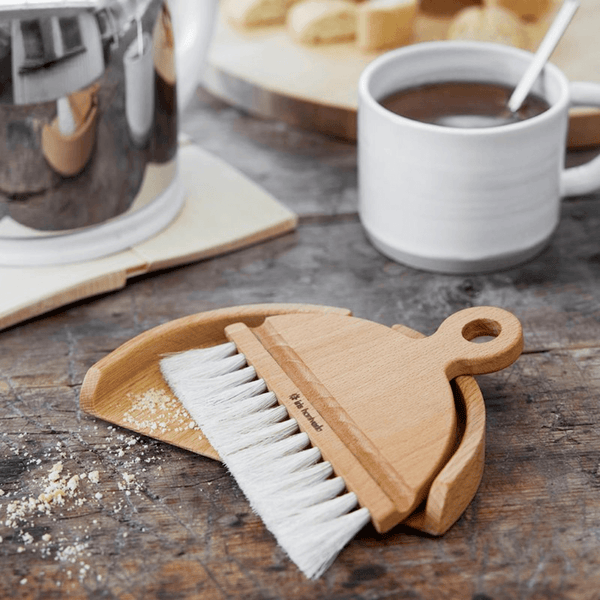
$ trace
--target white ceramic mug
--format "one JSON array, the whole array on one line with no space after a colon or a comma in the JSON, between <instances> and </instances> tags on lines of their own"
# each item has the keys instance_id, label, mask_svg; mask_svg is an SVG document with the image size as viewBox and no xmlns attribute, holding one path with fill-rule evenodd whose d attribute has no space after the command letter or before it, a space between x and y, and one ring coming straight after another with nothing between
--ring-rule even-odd
<instances>
[{"instance_id":1,"label":"white ceramic mug","mask_svg":"<svg viewBox=\"0 0 600 600\"><path fill-rule=\"evenodd\" d=\"M412 120L388 111L379 102L391 93L423 84L451 81L491 82L515 86L532 57L532 53L502 45L479 42L442 41L413 45L386 53L368 65L359 80L358 142L359 214L368 237L379 250L392 259L420 269L452 273L486 272L513 266L535 256L547 245L559 221L561 197L590 192L600 187L600 157L580 167L564 169L569 108L575 105L600 106L600 85L589 83L571 83L555 65L548 64L532 90L549 102L550 108L538 116L517 123L478 129L447 127Z\"/></svg>"},{"instance_id":2,"label":"white ceramic mug","mask_svg":"<svg viewBox=\"0 0 600 600\"><path fill-rule=\"evenodd\" d=\"M126 249L160 232L180 213L186 195L178 173L178 113L187 105L197 85L215 21L218 0L26 0L0 5L0 266L43 266L90 260Z\"/></svg>"}]
</instances>

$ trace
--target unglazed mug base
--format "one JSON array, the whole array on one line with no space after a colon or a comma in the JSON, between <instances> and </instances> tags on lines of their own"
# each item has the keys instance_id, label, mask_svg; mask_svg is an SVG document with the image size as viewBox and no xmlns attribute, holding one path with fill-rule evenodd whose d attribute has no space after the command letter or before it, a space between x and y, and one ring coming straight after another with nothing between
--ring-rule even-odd
<instances>
[{"instance_id":1,"label":"unglazed mug base","mask_svg":"<svg viewBox=\"0 0 600 600\"><path fill-rule=\"evenodd\" d=\"M479 259L465 259L446 257L435 257L413 254L402 249L388 244L369 231L367 227L362 224L368 239L377 250L387 257L397 262L416 269L449 275L472 274L485 274L510 269L533 259L543 252L549 246L553 233L540 242L521 251Z\"/></svg>"}]
</instances>

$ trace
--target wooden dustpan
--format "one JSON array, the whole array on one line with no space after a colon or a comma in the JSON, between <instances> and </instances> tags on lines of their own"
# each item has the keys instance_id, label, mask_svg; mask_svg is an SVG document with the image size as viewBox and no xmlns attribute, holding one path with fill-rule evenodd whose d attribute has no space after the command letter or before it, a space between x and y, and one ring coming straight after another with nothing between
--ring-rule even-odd
<instances>
[{"instance_id":1,"label":"wooden dustpan","mask_svg":"<svg viewBox=\"0 0 600 600\"><path fill-rule=\"evenodd\" d=\"M220 344L226 341L224 329L234 323L242 323L250 327L258 327L268 316L303 313L351 315L347 310L328 307L272 304L222 309L179 319L148 331L125 344L100 361L87 372L81 391L81 406L84 411L116 424L213 458L219 457L197 429L188 426L191 420L175 399L169 399L169 412L158 410L149 421L148 415L136 414L136 400L146 397L150 392L168 394L168 389L159 371L159 361L164 354ZM403 521L408 525L435 535L443 534L460 516L474 495L480 482L483 466L485 423L485 410L480 390L472 377L462 376L456 379L454 386L454 402L459 419L455 430L456 444L444 459L444 464L428 487L427 497L418 510ZM411 338L424 337L403 326L394 326L395 331ZM468 332L469 337L476 337L478 331ZM175 414L177 422L169 424ZM157 430L156 423L162 426Z\"/></svg>"}]
</instances>

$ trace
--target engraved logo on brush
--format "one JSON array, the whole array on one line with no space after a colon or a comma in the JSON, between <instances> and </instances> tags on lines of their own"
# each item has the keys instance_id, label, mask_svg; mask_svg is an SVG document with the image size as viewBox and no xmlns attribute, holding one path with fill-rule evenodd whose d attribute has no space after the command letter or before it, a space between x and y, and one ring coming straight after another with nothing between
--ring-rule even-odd
<instances>
[{"instance_id":1,"label":"engraved logo on brush","mask_svg":"<svg viewBox=\"0 0 600 600\"><path fill-rule=\"evenodd\" d=\"M294 393L289 396L289 399L293 401L295 406L299 409L301 409L301 413L311 425L315 430L319 432L323 430L323 425L318 423L313 415L310 414L309 410L305 407L303 402L299 393Z\"/></svg>"}]
</instances>

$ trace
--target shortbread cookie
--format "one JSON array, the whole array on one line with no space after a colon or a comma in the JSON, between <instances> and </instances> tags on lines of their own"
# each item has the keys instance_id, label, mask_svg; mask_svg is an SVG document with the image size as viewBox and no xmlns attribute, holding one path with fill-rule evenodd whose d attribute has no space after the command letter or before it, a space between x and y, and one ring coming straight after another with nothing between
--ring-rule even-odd
<instances>
[{"instance_id":1,"label":"shortbread cookie","mask_svg":"<svg viewBox=\"0 0 600 600\"><path fill-rule=\"evenodd\" d=\"M472 6L480 6L484 5L484 0L420 0L420 9L425 13L442 16L450 16L454 15L463 9Z\"/></svg>"},{"instance_id":2,"label":"shortbread cookie","mask_svg":"<svg viewBox=\"0 0 600 600\"><path fill-rule=\"evenodd\" d=\"M473 7L462 10L453 20L448 31L448 39L487 41L504 44L529 50L529 40L526 27L520 19L511 11L495 6L490 6L483 8Z\"/></svg>"},{"instance_id":3,"label":"shortbread cookie","mask_svg":"<svg viewBox=\"0 0 600 600\"><path fill-rule=\"evenodd\" d=\"M354 39L356 35L356 3L345 0L303 0L292 7L288 14L287 21L287 26L291 36L297 41L307 44L317 44L348 41Z\"/></svg>"},{"instance_id":4,"label":"shortbread cookie","mask_svg":"<svg viewBox=\"0 0 600 600\"><path fill-rule=\"evenodd\" d=\"M551 0L494 0L497 4L512 11L522 19L528 22L532 22L536 21L546 13L550 8Z\"/></svg>"},{"instance_id":5,"label":"shortbread cookie","mask_svg":"<svg viewBox=\"0 0 600 600\"><path fill-rule=\"evenodd\" d=\"M412 35L412 26L418 10L418 0L368 0L357 7L357 44L361 50L368 51L400 46L409 42Z\"/></svg>"},{"instance_id":6,"label":"shortbread cookie","mask_svg":"<svg viewBox=\"0 0 600 600\"><path fill-rule=\"evenodd\" d=\"M245 27L252 27L271 24L284 23L288 12L290 8L297 0L222 0L221 6L224 16L232 23L238 26Z\"/></svg>"}]
</instances>

